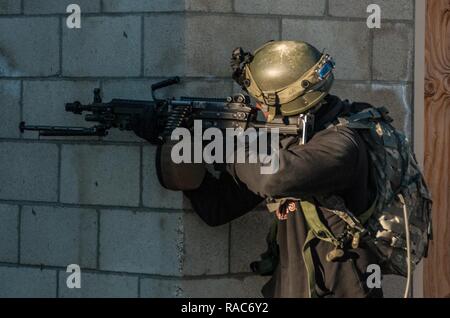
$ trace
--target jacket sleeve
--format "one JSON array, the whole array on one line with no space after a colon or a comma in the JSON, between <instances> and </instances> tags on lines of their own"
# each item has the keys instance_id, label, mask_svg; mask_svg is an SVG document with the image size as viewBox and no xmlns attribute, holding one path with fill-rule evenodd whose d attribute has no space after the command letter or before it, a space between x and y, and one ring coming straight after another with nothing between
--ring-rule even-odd
<instances>
[{"instance_id":1,"label":"jacket sleeve","mask_svg":"<svg viewBox=\"0 0 450 318\"><path fill-rule=\"evenodd\" d=\"M227 223L253 210L263 199L249 190L245 185L234 179L231 175L226 172L222 172L218 180L209 173L205 177L201 185L198 189L191 191L185 191L184 193L190 201L195 211L205 223L211 226L219 226Z\"/></svg>"},{"instance_id":2,"label":"jacket sleeve","mask_svg":"<svg viewBox=\"0 0 450 318\"><path fill-rule=\"evenodd\" d=\"M352 185L354 178L354 172L359 160L359 151L364 150L361 146L362 141L357 132L344 127L325 130L316 134L305 146L297 143L292 143L285 146L280 146L279 155L279 170L275 174L261 175L261 163L251 164L247 163L241 164L228 164L227 170L237 179L246 185L252 192L264 198L272 198L276 199L290 197L301 198L306 196L333 193L346 190Z\"/></svg>"}]
</instances>

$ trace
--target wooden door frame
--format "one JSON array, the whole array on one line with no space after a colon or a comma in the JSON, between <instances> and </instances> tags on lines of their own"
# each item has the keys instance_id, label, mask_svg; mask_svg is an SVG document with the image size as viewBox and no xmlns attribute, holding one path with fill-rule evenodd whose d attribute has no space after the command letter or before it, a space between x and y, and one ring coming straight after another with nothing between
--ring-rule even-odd
<instances>
[{"instance_id":1,"label":"wooden door frame","mask_svg":"<svg viewBox=\"0 0 450 318\"><path fill-rule=\"evenodd\" d=\"M426 19L426 0L415 0L415 47L414 92L414 130L413 134L414 138L414 149L419 163L423 168L424 160L424 146L425 126L424 122L425 104L425 41ZM421 262L414 272L413 289L413 296L416 298L422 298L424 294L423 287L423 262Z\"/></svg>"}]
</instances>

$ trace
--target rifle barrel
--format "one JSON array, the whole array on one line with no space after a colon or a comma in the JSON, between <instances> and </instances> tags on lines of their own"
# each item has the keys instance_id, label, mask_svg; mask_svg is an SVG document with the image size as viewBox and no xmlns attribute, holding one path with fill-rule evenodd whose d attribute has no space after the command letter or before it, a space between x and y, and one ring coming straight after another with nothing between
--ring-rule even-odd
<instances>
[{"instance_id":1,"label":"rifle barrel","mask_svg":"<svg viewBox=\"0 0 450 318\"><path fill-rule=\"evenodd\" d=\"M107 131L104 126L84 127L77 127L55 126L40 126L26 125L25 122L21 122L19 126L21 133L25 131L38 131L40 136L102 136L107 136Z\"/></svg>"}]
</instances>

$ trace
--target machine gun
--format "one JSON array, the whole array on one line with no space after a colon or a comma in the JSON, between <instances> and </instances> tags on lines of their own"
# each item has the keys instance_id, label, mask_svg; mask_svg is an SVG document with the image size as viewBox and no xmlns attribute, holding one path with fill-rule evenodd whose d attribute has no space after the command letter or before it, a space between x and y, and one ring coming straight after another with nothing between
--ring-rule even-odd
<instances>
[{"instance_id":1,"label":"machine gun","mask_svg":"<svg viewBox=\"0 0 450 318\"><path fill-rule=\"evenodd\" d=\"M182 97L178 99L157 99L155 92L160 89L180 83L179 77L175 77L151 85L152 101L147 101L120 99L113 99L109 102L103 104L100 89L95 89L93 103L84 105L77 101L65 104L65 111L80 115L86 113L84 119L88 122L95 122L93 127L47 126L38 126L28 125L24 122L20 123L19 128L21 132L28 131L37 131L40 136L97 136L102 137L107 136L110 129L115 128L126 131L133 131L133 123L150 111L154 114L155 120L153 121L157 139L163 142L169 137L174 129L178 127L192 128L194 120L201 120L203 128L215 127L223 130L227 128L241 128L245 130L250 127L259 128L278 128L281 134L297 135L301 129L301 122L286 123L281 120L268 123L258 120L258 109L251 105L249 97L241 94L226 98L214 98Z\"/></svg>"}]
</instances>

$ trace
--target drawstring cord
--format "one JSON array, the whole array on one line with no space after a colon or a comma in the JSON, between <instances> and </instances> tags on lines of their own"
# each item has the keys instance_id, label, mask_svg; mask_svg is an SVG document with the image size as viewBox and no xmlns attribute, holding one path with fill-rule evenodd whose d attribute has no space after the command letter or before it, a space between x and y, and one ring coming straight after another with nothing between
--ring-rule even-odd
<instances>
[{"instance_id":1,"label":"drawstring cord","mask_svg":"<svg viewBox=\"0 0 450 318\"><path fill-rule=\"evenodd\" d=\"M408 212L404 198L400 193L398 197L403 206L403 211L405 226L406 239L407 247L406 245L407 253L407 277L405 289L404 294L404 298L409 298L409 293L410 289L412 272L411 259L411 244L409 226Z\"/></svg>"}]
</instances>

